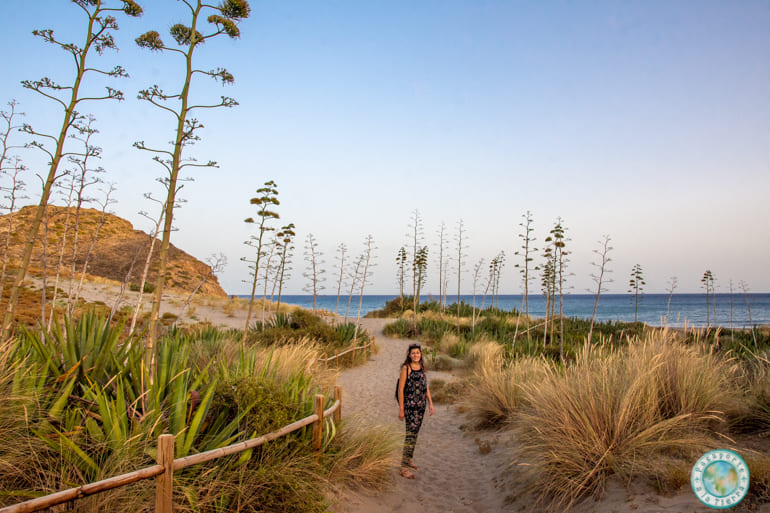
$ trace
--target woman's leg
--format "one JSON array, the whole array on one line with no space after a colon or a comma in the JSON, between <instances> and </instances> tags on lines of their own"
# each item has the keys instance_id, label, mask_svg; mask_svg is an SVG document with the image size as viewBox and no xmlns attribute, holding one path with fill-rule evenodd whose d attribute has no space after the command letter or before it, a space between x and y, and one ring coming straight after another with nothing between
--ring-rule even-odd
<instances>
[{"instance_id":1,"label":"woman's leg","mask_svg":"<svg viewBox=\"0 0 770 513\"><path fill-rule=\"evenodd\" d=\"M413 420L413 412L406 408L405 409L405 440L404 444L400 474L403 477L414 480L415 476L409 469L409 462L411 461L416 440L416 433L412 432Z\"/></svg>"},{"instance_id":2,"label":"woman's leg","mask_svg":"<svg viewBox=\"0 0 770 513\"><path fill-rule=\"evenodd\" d=\"M417 433L413 430L414 418L413 420L414 412L410 411L405 411L405 438L402 459L402 468L406 468L410 460L412 459L416 442Z\"/></svg>"},{"instance_id":3,"label":"woman's leg","mask_svg":"<svg viewBox=\"0 0 770 513\"><path fill-rule=\"evenodd\" d=\"M402 459L402 467L408 467L413 457L415 447L418 433L422 423L424 415L424 409L418 410L405 410L405 421L406 431L404 447Z\"/></svg>"}]
</instances>

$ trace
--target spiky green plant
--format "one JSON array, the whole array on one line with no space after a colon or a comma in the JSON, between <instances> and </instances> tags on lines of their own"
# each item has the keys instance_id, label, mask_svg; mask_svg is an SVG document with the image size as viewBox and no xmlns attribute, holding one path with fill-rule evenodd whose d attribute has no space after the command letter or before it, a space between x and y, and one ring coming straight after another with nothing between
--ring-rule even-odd
<instances>
[{"instance_id":1,"label":"spiky green plant","mask_svg":"<svg viewBox=\"0 0 770 513\"><path fill-rule=\"evenodd\" d=\"M156 347L154 381L144 367L143 348L126 338L96 315L76 322L64 319L42 343L42 334L32 331L0 348L0 485L0 507L70 486L91 482L153 464L157 437L164 432L176 434L176 457L224 446L232 441L260 435L313 413L313 395L325 391L327 409L332 403L330 391L335 373L313 364L321 354L317 344L307 338L284 345L242 347L239 333L175 329ZM310 445L310 429L304 429L256 449L206 465L189 467L175 475L174 502L181 510L202 512L245 511L324 511L329 467L318 463ZM348 462L361 468L364 476L387 473L381 439L350 437L339 441L332 419L326 418L322 451L337 462L337 454L345 454ZM150 481L75 502L72 511L150 511L154 489Z\"/></svg>"}]
</instances>

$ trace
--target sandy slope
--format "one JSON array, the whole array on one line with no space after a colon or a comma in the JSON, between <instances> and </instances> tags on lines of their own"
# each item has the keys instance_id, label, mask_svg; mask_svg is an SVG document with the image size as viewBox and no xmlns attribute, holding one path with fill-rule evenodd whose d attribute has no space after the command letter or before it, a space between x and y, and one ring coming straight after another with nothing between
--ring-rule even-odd
<instances>
[{"instance_id":1,"label":"sandy slope","mask_svg":"<svg viewBox=\"0 0 770 513\"><path fill-rule=\"evenodd\" d=\"M188 299L187 295L171 292L163 292L163 301L160 308L160 314L168 313L177 316L179 324L194 324L198 322L205 322L221 328L244 328L247 311L239 309L229 313L225 311L225 305L230 301L225 298L206 296L199 294L195 296L189 307L183 306ZM139 293L126 289L121 292L120 283L109 280L102 280L95 282L84 282L80 297L87 302L100 302L111 308L117 304L117 308L128 307L134 308L139 297ZM152 294L146 292L142 297L142 312L146 313L150 311L151 307ZM41 280L29 276L24 282L36 290L41 288ZM66 292L69 288L69 281L65 279L58 284L58 288ZM252 316L252 321L259 319L260 311L256 311Z\"/></svg>"}]
</instances>

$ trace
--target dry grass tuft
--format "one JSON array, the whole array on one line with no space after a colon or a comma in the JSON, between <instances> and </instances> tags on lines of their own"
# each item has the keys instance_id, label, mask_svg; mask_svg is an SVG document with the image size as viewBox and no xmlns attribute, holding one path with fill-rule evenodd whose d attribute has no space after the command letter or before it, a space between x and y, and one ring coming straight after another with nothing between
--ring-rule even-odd
<instances>
[{"instance_id":1,"label":"dry grass tuft","mask_svg":"<svg viewBox=\"0 0 770 513\"><path fill-rule=\"evenodd\" d=\"M241 309L237 299L231 299L226 301L222 307L224 313L229 317L235 317L236 312Z\"/></svg>"},{"instance_id":2,"label":"dry grass tuft","mask_svg":"<svg viewBox=\"0 0 770 513\"><path fill-rule=\"evenodd\" d=\"M624 478L654 475L659 465L658 456L666 452L686 459L708 448L716 429L722 426L725 411L737 398L732 385L736 368L735 362L698 348L671 343L662 344L649 339L592 359L583 359L566 370L550 364L537 381L525 381L521 386L523 408L516 416L517 432L522 443L524 455L533 461L533 469L539 478L540 500L555 510L566 510L583 497L600 495L609 476L614 475Z\"/></svg>"},{"instance_id":3,"label":"dry grass tuft","mask_svg":"<svg viewBox=\"0 0 770 513\"><path fill-rule=\"evenodd\" d=\"M460 338L456 333L446 332L435 344L435 348L438 352L443 353L449 353L451 349L460 343Z\"/></svg>"},{"instance_id":4,"label":"dry grass tuft","mask_svg":"<svg viewBox=\"0 0 770 513\"><path fill-rule=\"evenodd\" d=\"M466 357L466 361L469 367L477 369L487 366L501 365L503 354L503 346L496 342L486 339L474 343L470 348Z\"/></svg>"},{"instance_id":5,"label":"dry grass tuft","mask_svg":"<svg viewBox=\"0 0 770 513\"><path fill-rule=\"evenodd\" d=\"M692 466L691 462L682 461L681 459L661 457L657 466L651 470L651 478L654 486L657 491L662 494L673 494L689 484L691 475Z\"/></svg>"},{"instance_id":6,"label":"dry grass tuft","mask_svg":"<svg viewBox=\"0 0 770 513\"><path fill-rule=\"evenodd\" d=\"M253 321L261 320L263 305L266 315L266 319L270 319L276 312L285 313L290 313L302 307L281 302L280 307L276 301L266 300L262 298L255 298L252 308ZM234 317L237 312L246 312L249 307L249 298L234 297L224 300L220 304L223 312L230 317Z\"/></svg>"},{"instance_id":7,"label":"dry grass tuft","mask_svg":"<svg viewBox=\"0 0 770 513\"><path fill-rule=\"evenodd\" d=\"M456 368L462 367L464 366L464 362L445 354L436 354L430 356L427 360L427 365L428 369L438 371L450 371Z\"/></svg>"},{"instance_id":8,"label":"dry grass tuft","mask_svg":"<svg viewBox=\"0 0 770 513\"><path fill-rule=\"evenodd\" d=\"M757 454L746 457L745 460L750 470L750 482L749 486L748 499L759 504L770 502L770 457L766 454Z\"/></svg>"},{"instance_id":9,"label":"dry grass tuft","mask_svg":"<svg viewBox=\"0 0 770 513\"><path fill-rule=\"evenodd\" d=\"M730 423L732 428L739 433L753 434L764 436L770 435L770 363L763 359L758 359L752 367L746 369L743 381L743 388L745 392L742 403L731 415Z\"/></svg>"},{"instance_id":10,"label":"dry grass tuft","mask_svg":"<svg viewBox=\"0 0 770 513\"><path fill-rule=\"evenodd\" d=\"M466 398L462 404L475 424L481 427L499 427L508 422L510 418L519 408L524 398L521 387L527 383L538 383L547 372L548 364L542 358L530 357L519 358L507 365L503 364L502 355L491 348L482 351L476 361L474 378L468 388Z\"/></svg>"},{"instance_id":11,"label":"dry grass tuft","mask_svg":"<svg viewBox=\"0 0 770 513\"><path fill-rule=\"evenodd\" d=\"M386 426L369 425L361 419L344 420L333 442L333 447L329 461L329 479L334 485L359 486L380 490L388 481L393 469L398 468L400 455L398 451L401 443L401 434L394 429Z\"/></svg>"},{"instance_id":12,"label":"dry grass tuft","mask_svg":"<svg viewBox=\"0 0 770 513\"><path fill-rule=\"evenodd\" d=\"M427 310L418 314L418 320L429 320L438 321L445 320L447 316L435 311Z\"/></svg>"},{"instance_id":13,"label":"dry grass tuft","mask_svg":"<svg viewBox=\"0 0 770 513\"><path fill-rule=\"evenodd\" d=\"M466 381L456 379L448 381L439 378L435 378L430 380L431 397L435 403L444 404L453 404L463 397L467 386L468 385Z\"/></svg>"},{"instance_id":14,"label":"dry grass tuft","mask_svg":"<svg viewBox=\"0 0 770 513\"><path fill-rule=\"evenodd\" d=\"M275 380L282 383L291 381L295 376L300 376L306 373L311 373L315 383L325 389L331 389L336 382L337 371L333 369L324 369L322 365L317 365L318 361L322 357L320 348L317 342L307 337L302 337L298 339L292 339L290 343L280 343L268 346L255 346L255 360L253 367L258 369L269 366L271 374ZM239 339L233 338L220 345L218 359L225 365L232 365L240 355L241 343Z\"/></svg>"},{"instance_id":15,"label":"dry grass tuft","mask_svg":"<svg viewBox=\"0 0 770 513\"><path fill-rule=\"evenodd\" d=\"M321 355L320 349L316 341L303 337L289 344L281 344L263 348L260 354L263 361L272 360L273 365L272 370L275 374L277 379L288 381L294 376L298 376L307 372L312 372L314 382L326 389L333 387L336 382L337 371L332 369L323 369L321 365L316 364Z\"/></svg>"}]
</instances>

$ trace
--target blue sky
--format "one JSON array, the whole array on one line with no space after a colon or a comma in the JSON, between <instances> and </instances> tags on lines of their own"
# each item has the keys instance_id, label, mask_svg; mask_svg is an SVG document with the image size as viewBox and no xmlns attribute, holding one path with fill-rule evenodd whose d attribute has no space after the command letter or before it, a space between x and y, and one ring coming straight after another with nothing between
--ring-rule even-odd
<instances>
[{"instance_id":1,"label":"blue sky","mask_svg":"<svg viewBox=\"0 0 770 513\"><path fill-rule=\"evenodd\" d=\"M504 292L519 293L521 280L514 267L521 214L532 210L537 248L559 215L568 229L572 293L592 291L593 251L604 234L612 236L611 292L626 292L630 269L638 262L645 270L648 292L665 292L669 277L677 276L680 292L698 292L703 271L712 269L720 292L728 291L729 280L745 280L753 291L770 291L766 257L770 252L770 203L770 4L766 1L586 2L408 2L252 2L252 16L241 24L242 38L207 41L197 61L201 69L225 67L235 75L235 84L226 88L202 78L193 84L194 97L208 103L223 94L238 99L238 108L200 111L202 140L187 155L219 161L220 169L192 170L181 194L187 202L178 210L171 242L201 259L223 251L230 262L219 280L230 294L247 292L248 271L239 258L252 255L243 242L254 232L242 221L255 213L248 200L266 180L276 180L280 191L280 224L294 222L299 230L290 292L301 292L304 285L302 247L308 233L315 235L327 266L326 293L336 292L334 250L341 241L357 254L370 233L379 247L370 293L397 292L394 261L398 248L405 244L411 212L419 208L431 254L427 291L437 293L437 230L444 221L451 241L461 218L469 236L462 291L470 293L472 264L504 250L507 256L501 287ZM170 0L145 0L142 19L119 18L118 51L91 61L105 68L120 63L132 77L109 83L127 94L124 102L92 104L107 178L118 186L113 211L146 231L150 224L136 212L153 208L141 194L163 194L155 180L162 170L130 144L139 139L159 147L172 138L173 120L135 98L138 90L156 83L170 91L178 88L181 63L171 55L152 54L137 48L132 39L151 28L165 35L172 24L185 21L183 3ZM19 81L47 76L66 84L73 73L64 53L30 35L34 28L52 28L62 40L80 42L84 18L77 7L58 0L37 1L34 16L26 2L3 2L0 41L6 57L0 81L0 102L16 99L35 128L56 130L61 115L53 105L21 87ZM20 155L36 173L46 170L41 156L25 150ZM98 91L106 82L95 76L89 86Z\"/></svg>"}]
</instances>

